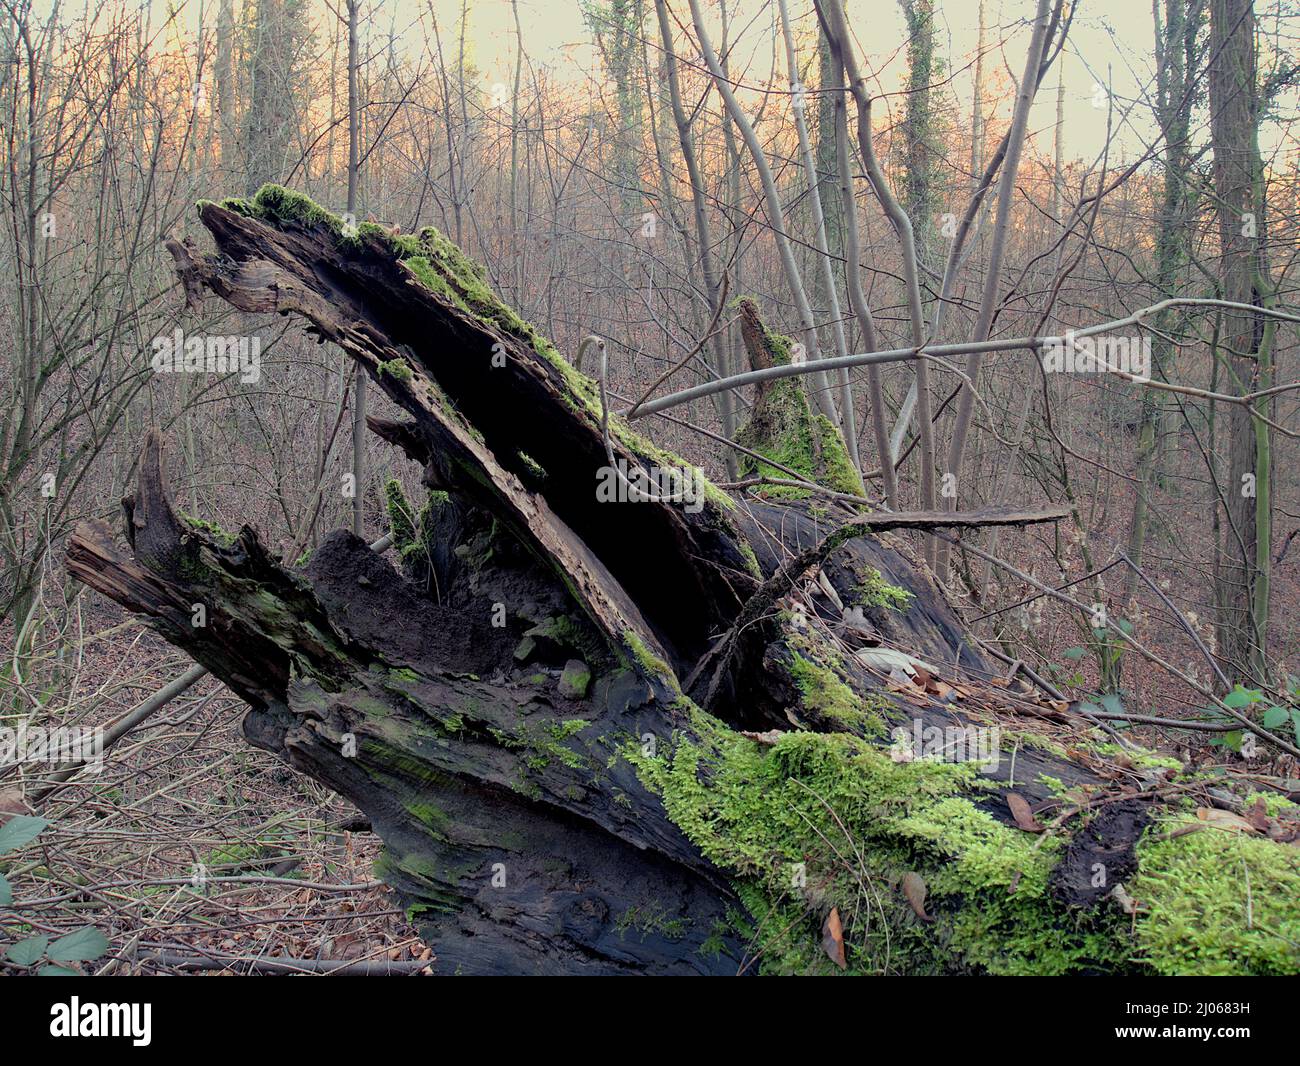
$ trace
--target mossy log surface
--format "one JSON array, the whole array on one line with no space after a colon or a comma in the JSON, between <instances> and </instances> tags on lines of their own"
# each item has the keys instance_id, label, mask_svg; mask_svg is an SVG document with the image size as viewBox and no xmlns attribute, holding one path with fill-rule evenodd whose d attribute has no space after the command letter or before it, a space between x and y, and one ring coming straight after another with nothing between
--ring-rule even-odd
<instances>
[{"instance_id":1,"label":"mossy log surface","mask_svg":"<svg viewBox=\"0 0 1300 1066\"><path fill-rule=\"evenodd\" d=\"M248 700L247 738L357 803L386 844L380 870L402 896L445 973L1195 973L1296 972L1300 873L1290 808L1278 798L1254 806L1261 829L1228 831L1196 818L1209 786L1158 753L1118 750L1069 707L998 675L902 543L885 533L847 538L746 619L764 584L859 514L812 499L738 502L713 489L698 512L668 502L598 503L594 487L605 458L595 387L490 293L480 270L434 230L406 238L374 226L352 232L311 202L270 186L252 200L200 205L218 254L171 246L191 305L209 290L241 310L292 313L350 354L406 413L407 422L372 420L371 429L424 465L429 499L413 506L389 486L396 556L379 556L349 532L333 532L300 570L271 557L247 526L232 540L176 516L168 499L161 437L147 436L123 546L105 524L85 524L68 543L70 572L135 611ZM988 763L919 758L908 737L995 738ZM681 463L616 423L617 456L639 466ZM842 946L822 940L832 908L844 927ZM888 650L907 652L919 666L889 668ZM988 516L1022 525L1057 512Z\"/></svg>"}]
</instances>

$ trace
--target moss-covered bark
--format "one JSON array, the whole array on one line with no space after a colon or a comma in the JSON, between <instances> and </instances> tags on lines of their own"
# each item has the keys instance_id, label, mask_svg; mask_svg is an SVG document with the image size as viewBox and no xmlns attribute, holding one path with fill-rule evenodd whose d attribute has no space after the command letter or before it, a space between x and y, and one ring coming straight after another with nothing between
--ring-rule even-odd
<instances>
[{"instance_id":1,"label":"moss-covered bark","mask_svg":"<svg viewBox=\"0 0 1300 1066\"><path fill-rule=\"evenodd\" d=\"M781 465L772 466L741 452L739 471L742 477L757 476L789 481L791 470L806 480L848 495L860 494L863 488L838 429L825 416L812 412L802 378L787 378L758 385L749 418L737 433L737 443ZM752 370L790 363L792 346L790 338L770 331L760 320L756 303L748 297L737 301L744 339ZM763 494L772 498L799 499L811 495L810 490L788 485L772 485L764 487Z\"/></svg>"},{"instance_id":2,"label":"moss-covered bark","mask_svg":"<svg viewBox=\"0 0 1300 1066\"><path fill-rule=\"evenodd\" d=\"M1263 830L1223 828L1195 815L1224 794L1158 754L1116 753L1096 734L1050 703L994 677L927 576L889 536L825 539L853 514L800 501L736 504L691 518L663 503L592 509L584 471L604 452L588 409L562 370L501 313L493 314L442 238L419 238L455 298L412 274L386 235L349 235L306 203L275 191L248 205L204 209L224 259L193 261L187 278L245 306L299 312L352 353L414 420L376 428L421 461L440 495L418 510L389 489L401 574L349 533L334 533L299 574L278 565L246 529L229 545L170 511L157 438L151 438L129 520L133 552L121 552L103 527L83 528L68 548L72 573L150 619L249 701L248 737L357 802L386 841L382 872L402 894L447 972L839 972L820 947L822 922L834 907L842 920L848 973L1278 973L1298 970L1300 857L1292 808L1270 799ZM925 758L908 738L973 728L998 738L986 763ZM902 648L940 675L920 684L888 676L868 653ZM514 473L511 456L523 449L548 473L544 486ZM1023 798L1045 833L1020 828L1010 795ZM513 370L490 378L495 343L508 349ZM778 588L768 586L800 558L817 561ZM210 626L188 624L194 599L207 603ZM410 378L379 369L395 358L411 368ZM725 671L708 654L727 646ZM473 393L492 381L492 405ZM749 617L762 581L763 610Z\"/></svg>"}]
</instances>

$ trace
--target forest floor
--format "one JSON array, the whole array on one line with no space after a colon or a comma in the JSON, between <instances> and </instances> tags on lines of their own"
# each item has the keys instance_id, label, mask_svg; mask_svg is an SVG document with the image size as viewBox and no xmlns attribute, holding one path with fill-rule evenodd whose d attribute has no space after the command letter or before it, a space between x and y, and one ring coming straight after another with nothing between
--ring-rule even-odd
<instances>
[{"instance_id":1,"label":"forest floor","mask_svg":"<svg viewBox=\"0 0 1300 1066\"><path fill-rule=\"evenodd\" d=\"M381 846L352 805L245 741L239 726L246 706L215 680L205 677L111 751L100 773L84 773L40 804L37 812L52 823L39 837L41 848L7 874L32 934L58 936L91 923L112 942L112 951L94 965L94 972L125 973L287 971L269 960L310 960L321 973L335 968L327 964L390 963L395 971L417 973L430 953L371 869ZM71 723L85 707L84 725L106 724L191 667L192 663L115 607L92 597L95 606L81 617L88 636L81 661L65 664L72 684L53 698L69 707L62 720ZM12 777L0 782L0 804L5 811L29 814Z\"/></svg>"}]
</instances>

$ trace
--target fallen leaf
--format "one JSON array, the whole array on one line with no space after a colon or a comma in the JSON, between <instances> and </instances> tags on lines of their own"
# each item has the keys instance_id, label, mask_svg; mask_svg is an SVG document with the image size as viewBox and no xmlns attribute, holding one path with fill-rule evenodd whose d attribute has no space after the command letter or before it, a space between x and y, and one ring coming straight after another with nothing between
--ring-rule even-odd
<instances>
[{"instance_id":1,"label":"fallen leaf","mask_svg":"<svg viewBox=\"0 0 1300 1066\"><path fill-rule=\"evenodd\" d=\"M13 788L0 791L0 824L7 820L3 815L24 815L30 813L24 801L21 790Z\"/></svg>"},{"instance_id":2,"label":"fallen leaf","mask_svg":"<svg viewBox=\"0 0 1300 1066\"><path fill-rule=\"evenodd\" d=\"M843 602L831 583L825 572L819 569L817 576L817 583L820 589L835 606L837 610L843 612L844 606Z\"/></svg>"},{"instance_id":3,"label":"fallen leaf","mask_svg":"<svg viewBox=\"0 0 1300 1066\"><path fill-rule=\"evenodd\" d=\"M1043 832L1045 828L1037 822L1027 801L1017 793L1009 792L1006 796L1008 807L1018 828L1024 831L1036 833Z\"/></svg>"},{"instance_id":4,"label":"fallen leaf","mask_svg":"<svg viewBox=\"0 0 1300 1066\"><path fill-rule=\"evenodd\" d=\"M914 872L906 872L901 879L901 887L904 895L917 917L927 922L934 920L925 912L925 905L928 889L924 879L918 874Z\"/></svg>"},{"instance_id":5,"label":"fallen leaf","mask_svg":"<svg viewBox=\"0 0 1300 1066\"><path fill-rule=\"evenodd\" d=\"M772 729L764 732L741 731L741 735L765 745L775 745L784 734L784 730Z\"/></svg>"},{"instance_id":6,"label":"fallen leaf","mask_svg":"<svg viewBox=\"0 0 1300 1066\"><path fill-rule=\"evenodd\" d=\"M1214 808L1197 808L1197 818L1208 826L1231 831L1243 831L1249 833L1253 833L1257 831L1250 822L1232 812Z\"/></svg>"},{"instance_id":7,"label":"fallen leaf","mask_svg":"<svg viewBox=\"0 0 1300 1066\"><path fill-rule=\"evenodd\" d=\"M906 653L897 650L884 648L860 648L855 653L856 657L865 664L884 673L899 669L910 677L920 668L933 675L939 672L937 668L930 664Z\"/></svg>"},{"instance_id":8,"label":"fallen leaf","mask_svg":"<svg viewBox=\"0 0 1300 1066\"><path fill-rule=\"evenodd\" d=\"M832 907L824 923L822 933L822 945L829 958L842 970L846 969L846 964L842 926L837 907Z\"/></svg>"},{"instance_id":9,"label":"fallen leaf","mask_svg":"<svg viewBox=\"0 0 1300 1066\"><path fill-rule=\"evenodd\" d=\"M1136 914L1138 910L1137 902L1129 895L1122 883L1116 883L1112 889L1110 895L1125 913L1131 915Z\"/></svg>"},{"instance_id":10,"label":"fallen leaf","mask_svg":"<svg viewBox=\"0 0 1300 1066\"><path fill-rule=\"evenodd\" d=\"M1256 799L1255 803L1243 811L1243 816L1257 831L1266 832L1274 822L1268 814L1262 797Z\"/></svg>"}]
</instances>

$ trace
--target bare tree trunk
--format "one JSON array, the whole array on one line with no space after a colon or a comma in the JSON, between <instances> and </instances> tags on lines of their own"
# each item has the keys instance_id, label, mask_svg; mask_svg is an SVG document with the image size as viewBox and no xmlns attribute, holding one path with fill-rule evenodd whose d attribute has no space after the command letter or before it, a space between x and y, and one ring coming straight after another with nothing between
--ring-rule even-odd
<instances>
[{"instance_id":1,"label":"bare tree trunk","mask_svg":"<svg viewBox=\"0 0 1300 1066\"><path fill-rule=\"evenodd\" d=\"M820 183L810 144L806 120L806 92L799 79L794 41L786 0L777 0L786 50L788 74L794 100L794 116L802 163L814 220L814 233L823 287L830 303L832 334L834 338L836 355L841 357L849 355L834 275L821 200L818 189ZM855 404L848 370L840 370L838 374L840 394L841 429L853 466L861 473L862 467L858 451Z\"/></svg>"},{"instance_id":2,"label":"bare tree trunk","mask_svg":"<svg viewBox=\"0 0 1300 1066\"><path fill-rule=\"evenodd\" d=\"M356 225L357 189L359 177L359 131L360 113L358 24L360 0L347 0L348 54L348 118L349 148L347 182L347 217L351 225ZM354 384L352 434L352 532L358 536L364 535L364 512L366 477L365 460L366 408L366 375L357 373Z\"/></svg>"},{"instance_id":3,"label":"bare tree trunk","mask_svg":"<svg viewBox=\"0 0 1300 1066\"><path fill-rule=\"evenodd\" d=\"M913 343L919 350L926 344L926 338L915 235L912 222L892 191L876 157L871 119L871 105L864 81L859 76L857 63L840 0L817 0L817 9L822 26L838 53L857 106L858 116L858 140L872 189L895 230L903 256L904 278ZM928 364L923 358L916 361L917 415L920 444L920 500L922 510L932 510L935 505L935 452ZM934 542L927 541L925 549L927 560L933 560L938 549ZM887 454L882 460L882 467L891 461Z\"/></svg>"},{"instance_id":4,"label":"bare tree trunk","mask_svg":"<svg viewBox=\"0 0 1300 1066\"><path fill-rule=\"evenodd\" d=\"M978 0L978 23L976 55L972 91L972 125L970 163L971 190L978 188L983 164L984 132L983 102L984 84L984 53L986 46L985 0Z\"/></svg>"},{"instance_id":5,"label":"bare tree trunk","mask_svg":"<svg viewBox=\"0 0 1300 1066\"><path fill-rule=\"evenodd\" d=\"M220 0L219 4L215 69L220 120L221 167L228 176L233 173L238 155L237 118L235 108L234 59L235 37L233 0Z\"/></svg>"},{"instance_id":6,"label":"bare tree trunk","mask_svg":"<svg viewBox=\"0 0 1300 1066\"><path fill-rule=\"evenodd\" d=\"M1220 295L1228 301L1258 303L1267 292L1260 237L1264 226L1258 134L1259 119L1254 16L1252 0L1211 0L1211 52L1209 90L1220 247ZM1224 504L1226 513L1218 627L1220 656L1233 677L1254 684L1266 677L1265 649L1269 570L1269 428L1249 409L1234 403L1227 412L1228 462ZM1269 335L1260 316L1226 310L1215 354L1227 371L1227 388L1239 393L1257 391L1269 378Z\"/></svg>"},{"instance_id":7,"label":"bare tree trunk","mask_svg":"<svg viewBox=\"0 0 1300 1066\"><path fill-rule=\"evenodd\" d=\"M834 93L834 130L844 236L846 287L850 304L861 331L866 352L877 352L879 345L873 315L862 287L861 261L856 198L853 185L847 117L847 102L842 91ZM869 414L881 472L885 504L892 509L900 507L896 469L890 450L882 376L879 366L869 365L867 369L867 393L870 410ZM834 73L828 87L842 89L844 85L843 70L838 49L828 42L833 58L832 68Z\"/></svg>"},{"instance_id":8,"label":"bare tree trunk","mask_svg":"<svg viewBox=\"0 0 1300 1066\"><path fill-rule=\"evenodd\" d=\"M1016 191L1016 180L1031 107L1038 86L1040 67L1048 42L1051 0L1038 0L1031 39L1015 108L1003 172L1000 180L998 206L979 311L973 340L988 340L1002 282L1001 273ZM965 367L966 379L958 398L945 472L950 478L955 492L944 501L948 507L955 508L960 488L961 473L983 358L978 352L968 359ZM936 557L936 570L941 575L946 573L949 555L947 547L940 547Z\"/></svg>"},{"instance_id":9,"label":"bare tree trunk","mask_svg":"<svg viewBox=\"0 0 1300 1066\"><path fill-rule=\"evenodd\" d=\"M1189 182L1189 132L1199 78L1195 46L1202 8L1202 0L1163 0L1165 17L1160 19L1160 4L1156 3L1156 116L1164 142L1162 194L1155 235L1156 277L1160 297L1176 295L1188 266L1191 242L1190 223L1193 195ZM1137 477L1133 510L1130 516L1127 553L1134 566L1125 577L1119 602L1127 603L1134 594L1137 571L1143 564L1149 525L1150 498L1158 489L1168 445L1164 439L1171 429L1159 396L1147 390L1142 395L1138 426ZM1152 376L1164 380L1173 369L1174 347L1169 338L1174 326L1175 314L1172 310L1155 320L1152 341Z\"/></svg>"},{"instance_id":10,"label":"bare tree trunk","mask_svg":"<svg viewBox=\"0 0 1300 1066\"><path fill-rule=\"evenodd\" d=\"M692 206L697 248L708 294L710 312L714 319L720 321L722 292L721 279L714 258L714 244L705 204L705 188L688 120L682 100L673 40L665 0L655 0L656 13L664 55L672 112L681 150L691 187ZM729 391L720 394L719 410L724 436L734 440L736 425L733 395ZM715 371L721 378L728 375L725 332L719 331L709 341ZM729 477L733 481L738 476L734 451L728 450L725 458Z\"/></svg>"},{"instance_id":11,"label":"bare tree trunk","mask_svg":"<svg viewBox=\"0 0 1300 1066\"><path fill-rule=\"evenodd\" d=\"M801 334L805 341L809 363L815 363L820 357L815 321L798 267L795 261L786 229L785 215L771 170L751 123L741 108L726 77L704 26L698 0L690 0L691 11L701 51L728 113L745 141L758 173L763 190L768 219L777 248L786 280L800 317ZM815 401L820 411L838 427L840 419L832 399L829 379L823 371L814 376Z\"/></svg>"}]
</instances>

